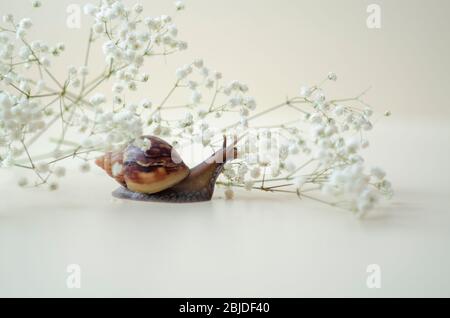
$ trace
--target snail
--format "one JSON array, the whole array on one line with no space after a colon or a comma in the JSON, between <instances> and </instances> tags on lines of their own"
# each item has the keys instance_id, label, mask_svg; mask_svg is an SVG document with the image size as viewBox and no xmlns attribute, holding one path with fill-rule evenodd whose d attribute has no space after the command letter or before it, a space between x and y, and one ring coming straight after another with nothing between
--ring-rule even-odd
<instances>
[{"instance_id":1,"label":"snail","mask_svg":"<svg viewBox=\"0 0 450 318\"><path fill-rule=\"evenodd\" d=\"M224 136L223 146L206 160L191 169L186 165L173 147L165 141L155 136L142 136L150 143L146 151L130 143L123 151L109 152L96 159L95 163L122 186L114 191L112 195L117 198L144 201L177 202L195 202L211 200L217 178L220 174L226 161L237 158L236 139L232 145L227 147L226 137Z\"/></svg>"}]
</instances>

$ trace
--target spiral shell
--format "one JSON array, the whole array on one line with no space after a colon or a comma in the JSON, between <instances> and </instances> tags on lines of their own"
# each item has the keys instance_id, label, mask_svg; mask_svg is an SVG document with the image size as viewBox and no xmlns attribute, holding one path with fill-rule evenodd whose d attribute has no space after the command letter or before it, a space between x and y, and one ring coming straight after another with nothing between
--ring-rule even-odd
<instances>
[{"instance_id":1,"label":"spiral shell","mask_svg":"<svg viewBox=\"0 0 450 318\"><path fill-rule=\"evenodd\" d=\"M96 164L107 172L106 173L131 191L150 194L159 192L169 188L180 182L189 175L189 169L184 163L178 153L168 143L161 139L153 136L144 136L150 143L149 147L145 151L131 143L125 150L106 154L96 160Z\"/></svg>"}]
</instances>

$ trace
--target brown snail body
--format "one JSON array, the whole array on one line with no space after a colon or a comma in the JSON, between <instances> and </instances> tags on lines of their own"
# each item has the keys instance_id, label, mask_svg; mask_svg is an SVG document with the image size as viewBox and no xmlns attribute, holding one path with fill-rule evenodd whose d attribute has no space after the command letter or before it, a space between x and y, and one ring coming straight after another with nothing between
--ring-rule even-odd
<instances>
[{"instance_id":1,"label":"brown snail body","mask_svg":"<svg viewBox=\"0 0 450 318\"><path fill-rule=\"evenodd\" d=\"M225 136L223 147L203 162L191 169L186 166L179 155L172 146L160 138L152 136L143 136L151 142L149 148L145 151L131 144L121 152L108 153L96 160L96 164L103 169L122 186L113 192L113 196L124 199L144 201L177 202L196 202L210 200L213 194L216 180L222 171L224 163L228 160L236 158L237 153L234 145L227 147Z\"/></svg>"}]
</instances>

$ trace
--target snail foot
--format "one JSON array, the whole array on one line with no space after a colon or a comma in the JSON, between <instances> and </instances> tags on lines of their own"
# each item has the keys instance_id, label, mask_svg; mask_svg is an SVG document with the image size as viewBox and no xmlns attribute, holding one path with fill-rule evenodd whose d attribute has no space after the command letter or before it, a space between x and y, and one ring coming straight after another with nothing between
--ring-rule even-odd
<instances>
[{"instance_id":1,"label":"snail foot","mask_svg":"<svg viewBox=\"0 0 450 318\"><path fill-rule=\"evenodd\" d=\"M206 189L202 189L201 191L187 192L177 192L170 189L160 192L152 194L149 194L134 192L124 187L120 187L112 192L112 196L121 199L133 200L138 201L157 202L180 203L190 203L207 201L211 200L212 194Z\"/></svg>"}]
</instances>

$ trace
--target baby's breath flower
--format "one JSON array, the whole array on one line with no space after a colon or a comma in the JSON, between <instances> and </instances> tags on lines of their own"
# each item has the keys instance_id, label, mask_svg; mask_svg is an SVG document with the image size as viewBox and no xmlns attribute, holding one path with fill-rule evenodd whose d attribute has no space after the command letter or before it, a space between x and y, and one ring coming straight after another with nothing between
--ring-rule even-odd
<instances>
[{"instance_id":1,"label":"baby's breath flower","mask_svg":"<svg viewBox=\"0 0 450 318\"><path fill-rule=\"evenodd\" d=\"M303 186L307 181L307 177L305 176L299 176L295 178L295 184L296 188L300 189L300 188L304 187Z\"/></svg>"},{"instance_id":2,"label":"baby's breath flower","mask_svg":"<svg viewBox=\"0 0 450 318\"><path fill-rule=\"evenodd\" d=\"M94 94L89 100L89 101L92 105L97 106L106 102L106 98L103 94L97 93L98 94Z\"/></svg>"},{"instance_id":3,"label":"baby's breath flower","mask_svg":"<svg viewBox=\"0 0 450 318\"><path fill-rule=\"evenodd\" d=\"M41 162L36 165L36 170L41 173L47 173L49 170L49 166L48 164L44 162Z\"/></svg>"},{"instance_id":4,"label":"baby's breath flower","mask_svg":"<svg viewBox=\"0 0 450 318\"><path fill-rule=\"evenodd\" d=\"M250 180L247 180L244 184L244 186L247 191L251 191L252 190L254 185L254 181Z\"/></svg>"},{"instance_id":5,"label":"baby's breath flower","mask_svg":"<svg viewBox=\"0 0 450 318\"><path fill-rule=\"evenodd\" d=\"M258 167L254 167L250 172L251 177L254 179L259 178L261 174L261 169Z\"/></svg>"},{"instance_id":6,"label":"baby's breath flower","mask_svg":"<svg viewBox=\"0 0 450 318\"><path fill-rule=\"evenodd\" d=\"M20 187L24 187L28 185L28 179L26 177L22 177L18 180L18 184Z\"/></svg>"},{"instance_id":7,"label":"baby's breath flower","mask_svg":"<svg viewBox=\"0 0 450 318\"><path fill-rule=\"evenodd\" d=\"M55 168L53 172L54 172L54 174L58 177L64 177L66 173L66 169L64 167L60 166L60 167Z\"/></svg>"},{"instance_id":8,"label":"baby's breath flower","mask_svg":"<svg viewBox=\"0 0 450 318\"><path fill-rule=\"evenodd\" d=\"M26 29L28 29L32 27L32 23L31 19L27 18L22 19L19 23L19 28Z\"/></svg>"},{"instance_id":9,"label":"baby's breath flower","mask_svg":"<svg viewBox=\"0 0 450 318\"><path fill-rule=\"evenodd\" d=\"M32 21L27 17L16 23L13 15L4 15L3 20L15 34L0 31L0 81L4 89L0 91L0 167L25 166L36 172L37 184L47 184L51 190L58 187L52 178L65 176L65 168L58 162L64 158L91 158L89 151L120 151L132 143L146 152L152 143L141 135L153 134L178 144L184 140L204 149L217 148L222 141L224 132L238 137L238 156L233 162L225 165L223 175L217 180L226 186L225 198L232 198L234 185L249 190L296 193L301 197L301 191L316 191L316 195L324 195L322 202L339 202L361 216L373 208L381 195L388 197L393 193L391 184L386 178L386 173L377 167L366 173L361 151L370 145L365 132L373 128L373 110L361 98L340 100L337 104L327 96L321 84L301 87L298 96L287 99L284 103L259 113L253 113L257 105L246 84L236 80L224 82L222 73L212 70L201 58L176 69L173 84L163 99L153 107L148 98L138 102L129 93L147 85L150 76L144 70L145 62L152 56L167 55L186 49L188 44L178 38L180 32L170 16L141 16L145 10L140 3L127 8L121 0L105 0L96 5L87 3L83 10L90 20L92 33L90 51L100 46L104 56L104 65L97 65L91 61L80 66L70 66L61 79L57 79L52 70L53 57L59 56L65 49L64 43L49 44L43 41L28 39ZM48 159L35 160L35 153L28 148L45 131L53 131L52 124L60 122L63 126L63 136ZM299 110L299 116L289 118L289 123L268 125L254 140L248 127L252 127L254 118L273 112L286 110L285 106ZM98 91L111 80L112 103L106 106L106 97ZM29 76L38 65L48 81ZM112 166L113 176L121 175L123 168L118 162ZM181 96L187 89L185 101L173 103L173 95ZM227 127L221 127L215 118L223 118L231 124ZM90 169L89 161L84 161L79 167L85 173ZM177 11L184 9L184 1L175 1ZM337 75L329 72L326 80L337 81ZM76 149L72 155L67 156L65 151L72 146ZM79 134L79 140L67 140L75 134ZM29 182L19 179L19 185L25 186ZM41 3L35 0L32 6L39 7ZM311 183L311 187L303 190L303 185ZM86 153L86 157L80 156L77 152ZM227 148L232 138L228 138Z\"/></svg>"},{"instance_id":10,"label":"baby's breath flower","mask_svg":"<svg viewBox=\"0 0 450 318\"><path fill-rule=\"evenodd\" d=\"M371 169L371 175L372 175L377 178L381 180L386 176L386 174L383 169L382 169L379 167L375 167Z\"/></svg>"},{"instance_id":11,"label":"baby's breath flower","mask_svg":"<svg viewBox=\"0 0 450 318\"><path fill-rule=\"evenodd\" d=\"M85 162L81 164L80 167L80 171L85 173L90 171L90 164L87 162Z\"/></svg>"},{"instance_id":12,"label":"baby's breath flower","mask_svg":"<svg viewBox=\"0 0 450 318\"><path fill-rule=\"evenodd\" d=\"M198 104L201 100L202 96L200 92L196 91L193 91L191 95L191 103L196 104Z\"/></svg>"},{"instance_id":13,"label":"baby's breath flower","mask_svg":"<svg viewBox=\"0 0 450 318\"><path fill-rule=\"evenodd\" d=\"M175 6L176 10L180 11L185 9L185 5L184 1L178 0L179 1L175 1L174 5L175 3Z\"/></svg>"},{"instance_id":14,"label":"baby's breath flower","mask_svg":"<svg viewBox=\"0 0 450 318\"><path fill-rule=\"evenodd\" d=\"M225 196L227 200L232 200L234 197L234 192L232 188L227 188L225 191Z\"/></svg>"},{"instance_id":15,"label":"baby's breath flower","mask_svg":"<svg viewBox=\"0 0 450 318\"><path fill-rule=\"evenodd\" d=\"M33 0L32 3L32 7L34 8L38 8L42 6L42 5L41 1L37 0Z\"/></svg>"},{"instance_id":16,"label":"baby's breath flower","mask_svg":"<svg viewBox=\"0 0 450 318\"><path fill-rule=\"evenodd\" d=\"M138 3L139 4L135 4L133 7L133 11L138 14L142 13L143 9L143 6L142 5Z\"/></svg>"},{"instance_id":17,"label":"baby's breath flower","mask_svg":"<svg viewBox=\"0 0 450 318\"><path fill-rule=\"evenodd\" d=\"M311 90L310 88L306 86L302 86L300 89L300 96L305 97L309 97L311 94Z\"/></svg>"},{"instance_id":18,"label":"baby's breath flower","mask_svg":"<svg viewBox=\"0 0 450 318\"><path fill-rule=\"evenodd\" d=\"M84 13L87 15L93 15L97 13L98 12L98 8L92 4L91 3L87 3L89 4L86 4L83 8Z\"/></svg>"},{"instance_id":19,"label":"baby's breath flower","mask_svg":"<svg viewBox=\"0 0 450 318\"><path fill-rule=\"evenodd\" d=\"M336 81L337 79L337 75L335 73L331 72L330 72L327 77L328 79L332 81Z\"/></svg>"}]
</instances>

